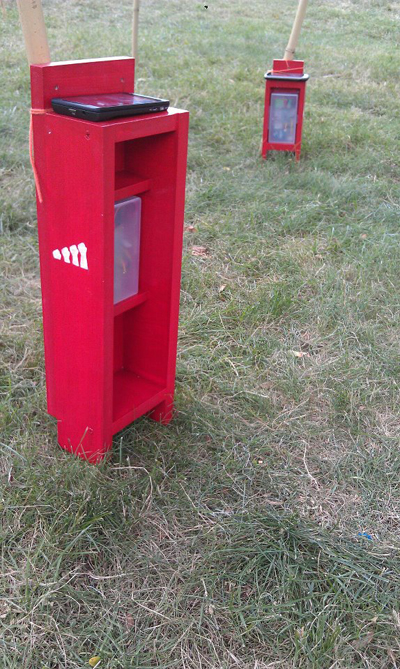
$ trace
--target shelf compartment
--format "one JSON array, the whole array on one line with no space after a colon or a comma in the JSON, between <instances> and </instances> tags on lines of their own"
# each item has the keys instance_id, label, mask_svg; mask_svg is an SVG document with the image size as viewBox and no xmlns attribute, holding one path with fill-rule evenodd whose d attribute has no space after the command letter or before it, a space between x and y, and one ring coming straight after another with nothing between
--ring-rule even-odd
<instances>
[{"instance_id":1,"label":"shelf compartment","mask_svg":"<svg viewBox=\"0 0 400 669\"><path fill-rule=\"evenodd\" d=\"M150 189L151 185L151 179L145 179L129 170L124 169L116 171L115 176L115 200L117 201L140 194Z\"/></svg>"},{"instance_id":2,"label":"shelf compartment","mask_svg":"<svg viewBox=\"0 0 400 669\"><path fill-rule=\"evenodd\" d=\"M162 386L141 377L128 370L123 369L114 372L113 411L113 432L114 434L139 417L148 412L159 404L164 398L166 391Z\"/></svg>"},{"instance_id":3,"label":"shelf compartment","mask_svg":"<svg viewBox=\"0 0 400 669\"><path fill-rule=\"evenodd\" d=\"M119 302L114 305L114 317L119 315L145 302L148 298L148 291L144 292L140 292L126 299Z\"/></svg>"}]
</instances>

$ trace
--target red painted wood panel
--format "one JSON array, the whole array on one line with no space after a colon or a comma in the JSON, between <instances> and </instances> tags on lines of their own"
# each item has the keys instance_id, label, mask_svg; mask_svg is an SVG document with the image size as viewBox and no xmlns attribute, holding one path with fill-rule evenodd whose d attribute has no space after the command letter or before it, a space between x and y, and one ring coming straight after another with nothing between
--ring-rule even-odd
<instances>
[{"instance_id":1,"label":"red painted wood panel","mask_svg":"<svg viewBox=\"0 0 400 669\"><path fill-rule=\"evenodd\" d=\"M51 99L55 97L65 97L96 93L134 92L134 59L129 57L120 57L91 60L56 62L31 66L31 83L32 107L39 109L51 109Z\"/></svg>"},{"instance_id":2,"label":"red painted wood panel","mask_svg":"<svg viewBox=\"0 0 400 669\"><path fill-rule=\"evenodd\" d=\"M282 80L278 80L270 78L266 75L266 85L264 115L262 147L262 157L266 159L268 151L273 150L295 152L296 160L300 160L305 97L306 79L302 81L296 81L296 77L301 77L304 72L304 61L289 61L277 59L273 61L273 69L272 74L282 76ZM271 109L271 96L273 92L290 93L298 94L297 124L294 143L280 143L269 140L269 124Z\"/></svg>"},{"instance_id":3,"label":"red painted wood panel","mask_svg":"<svg viewBox=\"0 0 400 669\"><path fill-rule=\"evenodd\" d=\"M175 376L188 128L188 112L171 109L164 113L93 123L48 112L34 117L35 160L44 200L38 205L39 248L40 252L48 411L58 419L58 440L62 447L94 462L102 458L111 447L113 434L144 413L151 411L151 417L166 423L171 418ZM119 77L133 82L133 59L100 61L32 67L32 97L35 105L46 104L57 80L71 94L98 92L100 85L112 93ZM113 304L114 250L114 202L133 193L142 198L139 294L117 305ZM78 90L73 90L73 81L76 76Z\"/></svg>"}]
</instances>

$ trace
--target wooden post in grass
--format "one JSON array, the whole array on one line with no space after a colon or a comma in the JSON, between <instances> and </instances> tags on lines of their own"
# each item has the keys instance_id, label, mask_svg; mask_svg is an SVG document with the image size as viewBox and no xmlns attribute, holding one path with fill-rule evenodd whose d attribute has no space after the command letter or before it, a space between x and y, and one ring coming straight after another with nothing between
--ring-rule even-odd
<instances>
[{"instance_id":1,"label":"wooden post in grass","mask_svg":"<svg viewBox=\"0 0 400 669\"><path fill-rule=\"evenodd\" d=\"M136 61L137 58L138 44L138 32L139 14L140 0L133 0L133 10L132 33L132 54Z\"/></svg>"},{"instance_id":2,"label":"wooden post in grass","mask_svg":"<svg viewBox=\"0 0 400 669\"><path fill-rule=\"evenodd\" d=\"M299 36L304 18L306 10L308 0L299 0L298 8L293 25L289 41L285 50L283 60L293 60L298 41Z\"/></svg>"},{"instance_id":3,"label":"wooden post in grass","mask_svg":"<svg viewBox=\"0 0 400 669\"><path fill-rule=\"evenodd\" d=\"M50 56L45 26L41 0L17 0L17 4L23 32L27 56L29 64L41 64L50 62Z\"/></svg>"}]
</instances>

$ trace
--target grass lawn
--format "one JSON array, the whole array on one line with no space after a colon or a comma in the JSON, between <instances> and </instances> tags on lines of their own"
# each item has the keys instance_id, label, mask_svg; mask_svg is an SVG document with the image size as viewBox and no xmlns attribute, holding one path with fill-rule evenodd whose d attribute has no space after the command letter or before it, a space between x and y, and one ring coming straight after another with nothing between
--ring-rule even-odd
<instances>
[{"instance_id":1,"label":"grass lawn","mask_svg":"<svg viewBox=\"0 0 400 669\"><path fill-rule=\"evenodd\" d=\"M400 371L399 84L400 56L398 48L400 3L394 0L311 0L298 51L309 72L301 162L297 164L290 155L274 154L265 162L260 158L265 70L284 52L295 10L296 0L209 0L207 10L201 0L142 0L136 91L170 98L172 105L188 109L191 115L178 365L175 420L166 428L144 418L115 437L112 462L94 468L57 449L55 421L46 412L34 185L28 158L29 78L15 1L4 0L0 34L0 239L1 291L0 320L0 502L1 524L0 605L0 669L76 669L86 667L93 656L101 657L100 669L298 669L400 668L400 439L399 394ZM131 0L43 0L53 60L130 54ZM205 246L205 256L192 255L192 246Z\"/></svg>"}]
</instances>

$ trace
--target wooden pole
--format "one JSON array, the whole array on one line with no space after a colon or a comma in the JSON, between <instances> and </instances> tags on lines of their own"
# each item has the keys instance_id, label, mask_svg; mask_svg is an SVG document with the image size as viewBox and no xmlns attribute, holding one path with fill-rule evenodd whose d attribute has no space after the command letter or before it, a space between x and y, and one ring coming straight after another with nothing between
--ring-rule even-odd
<instances>
[{"instance_id":1,"label":"wooden pole","mask_svg":"<svg viewBox=\"0 0 400 669\"><path fill-rule=\"evenodd\" d=\"M41 0L17 0L17 4L23 32L27 56L29 64L38 64L50 62L50 56L45 26Z\"/></svg>"},{"instance_id":2,"label":"wooden pole","mask_svg":"<svg viewBox=\"0 0 400 669\"><path fill-rule=\"evenodd\" d=\"M293 60L298 41L299 36L304 18L306 11L307 4L308 0L299 0L298 8L287 47L286 48L284 54L284 60Z\"/></svg>"},{"instance_id":3,"label":"wooden pole","mask_svg":"<svg viewBox=\"0 0 400 669\"><path fill-rule=\"evenodd\" d=\"M137 59L138 45L138 32L139 14L140 0L133 0L133 10L132 33L132 54L135 59Z\"/></svg>"}]
</instances>

